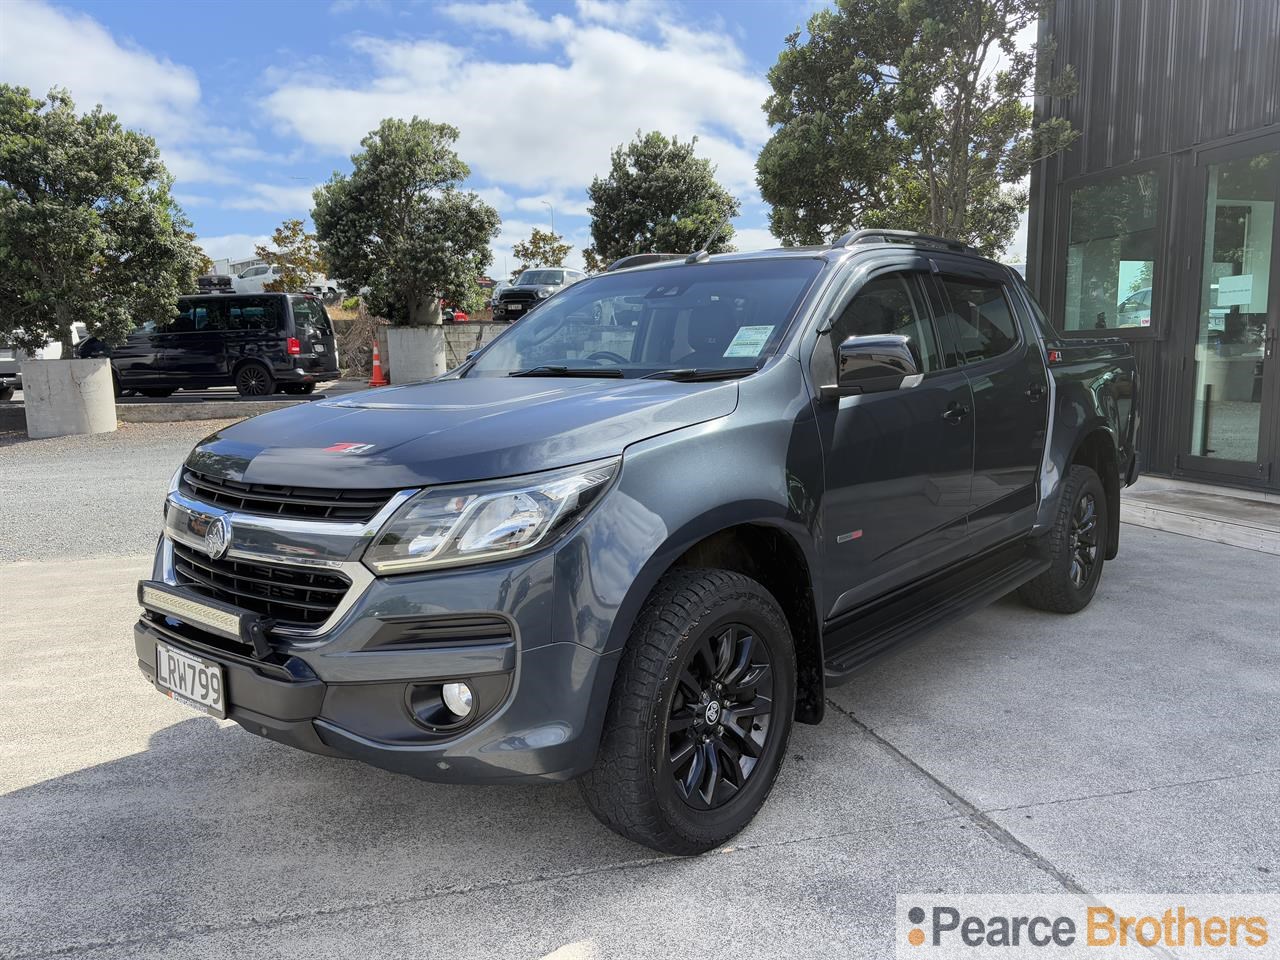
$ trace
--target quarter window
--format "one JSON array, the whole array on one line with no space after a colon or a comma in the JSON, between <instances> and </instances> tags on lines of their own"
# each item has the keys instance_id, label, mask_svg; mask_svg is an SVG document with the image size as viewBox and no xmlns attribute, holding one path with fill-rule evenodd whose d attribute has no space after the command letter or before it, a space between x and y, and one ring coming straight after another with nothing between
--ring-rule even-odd
<instances>
[{"instance_id":1,"label":"quarter window","mask_svg":"<svg viewBox=\"0 0 1280 960\"><path fill-rule=\"evenodd\" d=\"M932 372L942 367L932 326L915 280L907 275L895 273L874 278L866 283L847 305L833 325L830 343L838 366L838 346L850 337L883 334L893 334L907 336L922 361L921 372Z\"/></svg>"},{"instance_id":2,"label":"quarter window","mask_svg":"<svg viewBox=\"0 0 1280 960\"><path fill-rule=\"evenodd\" d=\"M262 297L243 297L229 303L229 329L259 331L273 333L280 329L281 313L281 299L277 297L266 296Z\"/></svg>"},{"instance_id":3,"label":"quarter window","mask_svg":"<svg viewBox=\"0 0 1280 960\"><path fill-rule=\"evenodd\" d=\"M1002 284L997 282L966 278L944 277L941 281L948 298L951 309L950 318L954 332L957 353L968 363L978 362L1002 355L1015 347L1018 342L1016 322Z\"/></svg>"}]
</instances>

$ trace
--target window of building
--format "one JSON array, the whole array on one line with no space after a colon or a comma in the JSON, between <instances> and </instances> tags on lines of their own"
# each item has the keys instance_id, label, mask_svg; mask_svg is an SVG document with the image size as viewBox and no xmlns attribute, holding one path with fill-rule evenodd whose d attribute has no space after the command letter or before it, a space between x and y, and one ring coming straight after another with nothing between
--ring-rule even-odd
<instances>
[{"instance_id":1,"label":"window of building","mask_svg":"<svg viewBox=\"0 0 1280 960\"><path fill-rule=\"evenodd\" d=\"M1072 331L1151 328L1157 299L1153 295L1153 274L1157 247L1158 177L1154 171L1119 176L1071 190L1070 199L1063 330Z\"/></svg>"}]
</instances>

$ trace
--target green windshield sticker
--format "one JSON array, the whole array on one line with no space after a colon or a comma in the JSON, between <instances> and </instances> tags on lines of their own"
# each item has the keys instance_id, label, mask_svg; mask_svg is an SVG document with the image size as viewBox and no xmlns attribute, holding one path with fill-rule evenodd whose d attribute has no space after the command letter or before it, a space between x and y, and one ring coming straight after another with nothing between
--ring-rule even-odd
<instances>
[{"instance_id":1,"label":"green windshield sticker","mask_svg":"<svg viewBox=\"0 0 1280 960\"><path fill-rule=\"evenodd\" d=\"M723 357L755 357L759 355L765 346L774 328L771 324L759 326L744 326L739 328L729 346L724 352Z\"/></svg>"}]
</instances>

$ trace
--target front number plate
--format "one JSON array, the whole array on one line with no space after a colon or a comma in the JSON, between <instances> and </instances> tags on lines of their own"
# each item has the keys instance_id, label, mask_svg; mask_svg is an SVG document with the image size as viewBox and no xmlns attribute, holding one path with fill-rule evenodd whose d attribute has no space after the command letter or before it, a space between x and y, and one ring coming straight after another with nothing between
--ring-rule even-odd
<instances>
[{"instance_id":1,"label":"front number plate","mask_svg":"<svg viewBox=\"0 0 1280 960\"><path fill-rule=\"evenodd\" d=\"M505 310L512 312L516 312L522 310L522 304L512 304L506 305Z\"/></svg>"},{"instance_id":2,"label":"front number plate","mask_svg":"<svg viewBox=\"0 0 1280 960\"><path fill-rule=\"evenodd\" d=\"M225 678L223 670L219 664L196 657L161 643L156 643L156 682L160 689L173 699L218 718L226 718L225 697Z\"/></svg>"}]
</instances>

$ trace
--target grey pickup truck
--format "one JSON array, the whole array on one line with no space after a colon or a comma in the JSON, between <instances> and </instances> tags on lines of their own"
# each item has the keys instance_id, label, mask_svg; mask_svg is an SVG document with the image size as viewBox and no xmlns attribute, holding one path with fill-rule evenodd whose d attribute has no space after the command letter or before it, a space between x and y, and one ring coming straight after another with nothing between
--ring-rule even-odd
<instances>
[{"instance_id":1,"label":"grey pickup truck","mask_svg":"<svg viewBox=\"0 0 1280 960\"><path fill-rule=\"evenodd\" d=\"M844 681L877 654L1014 590L1035 608L1069 614L1088 605L1119 542L1119 490L1137 476L1135 362L1123 341L1060 338L1015 272L951 241L887 231L857 231L828 246L671 259L615 269L564 288L453 371L437 379L307 404L242 421L199 442L171 479L152 577L140 583L136 651L141 671L165 695L279 742L432 780L475 783L578 778L589 806L608 827L659 850L689 855L718 846L743 828L765 801L782 764L792 723L822 720L826 688Z\"/></svg>"}]
</instances>

